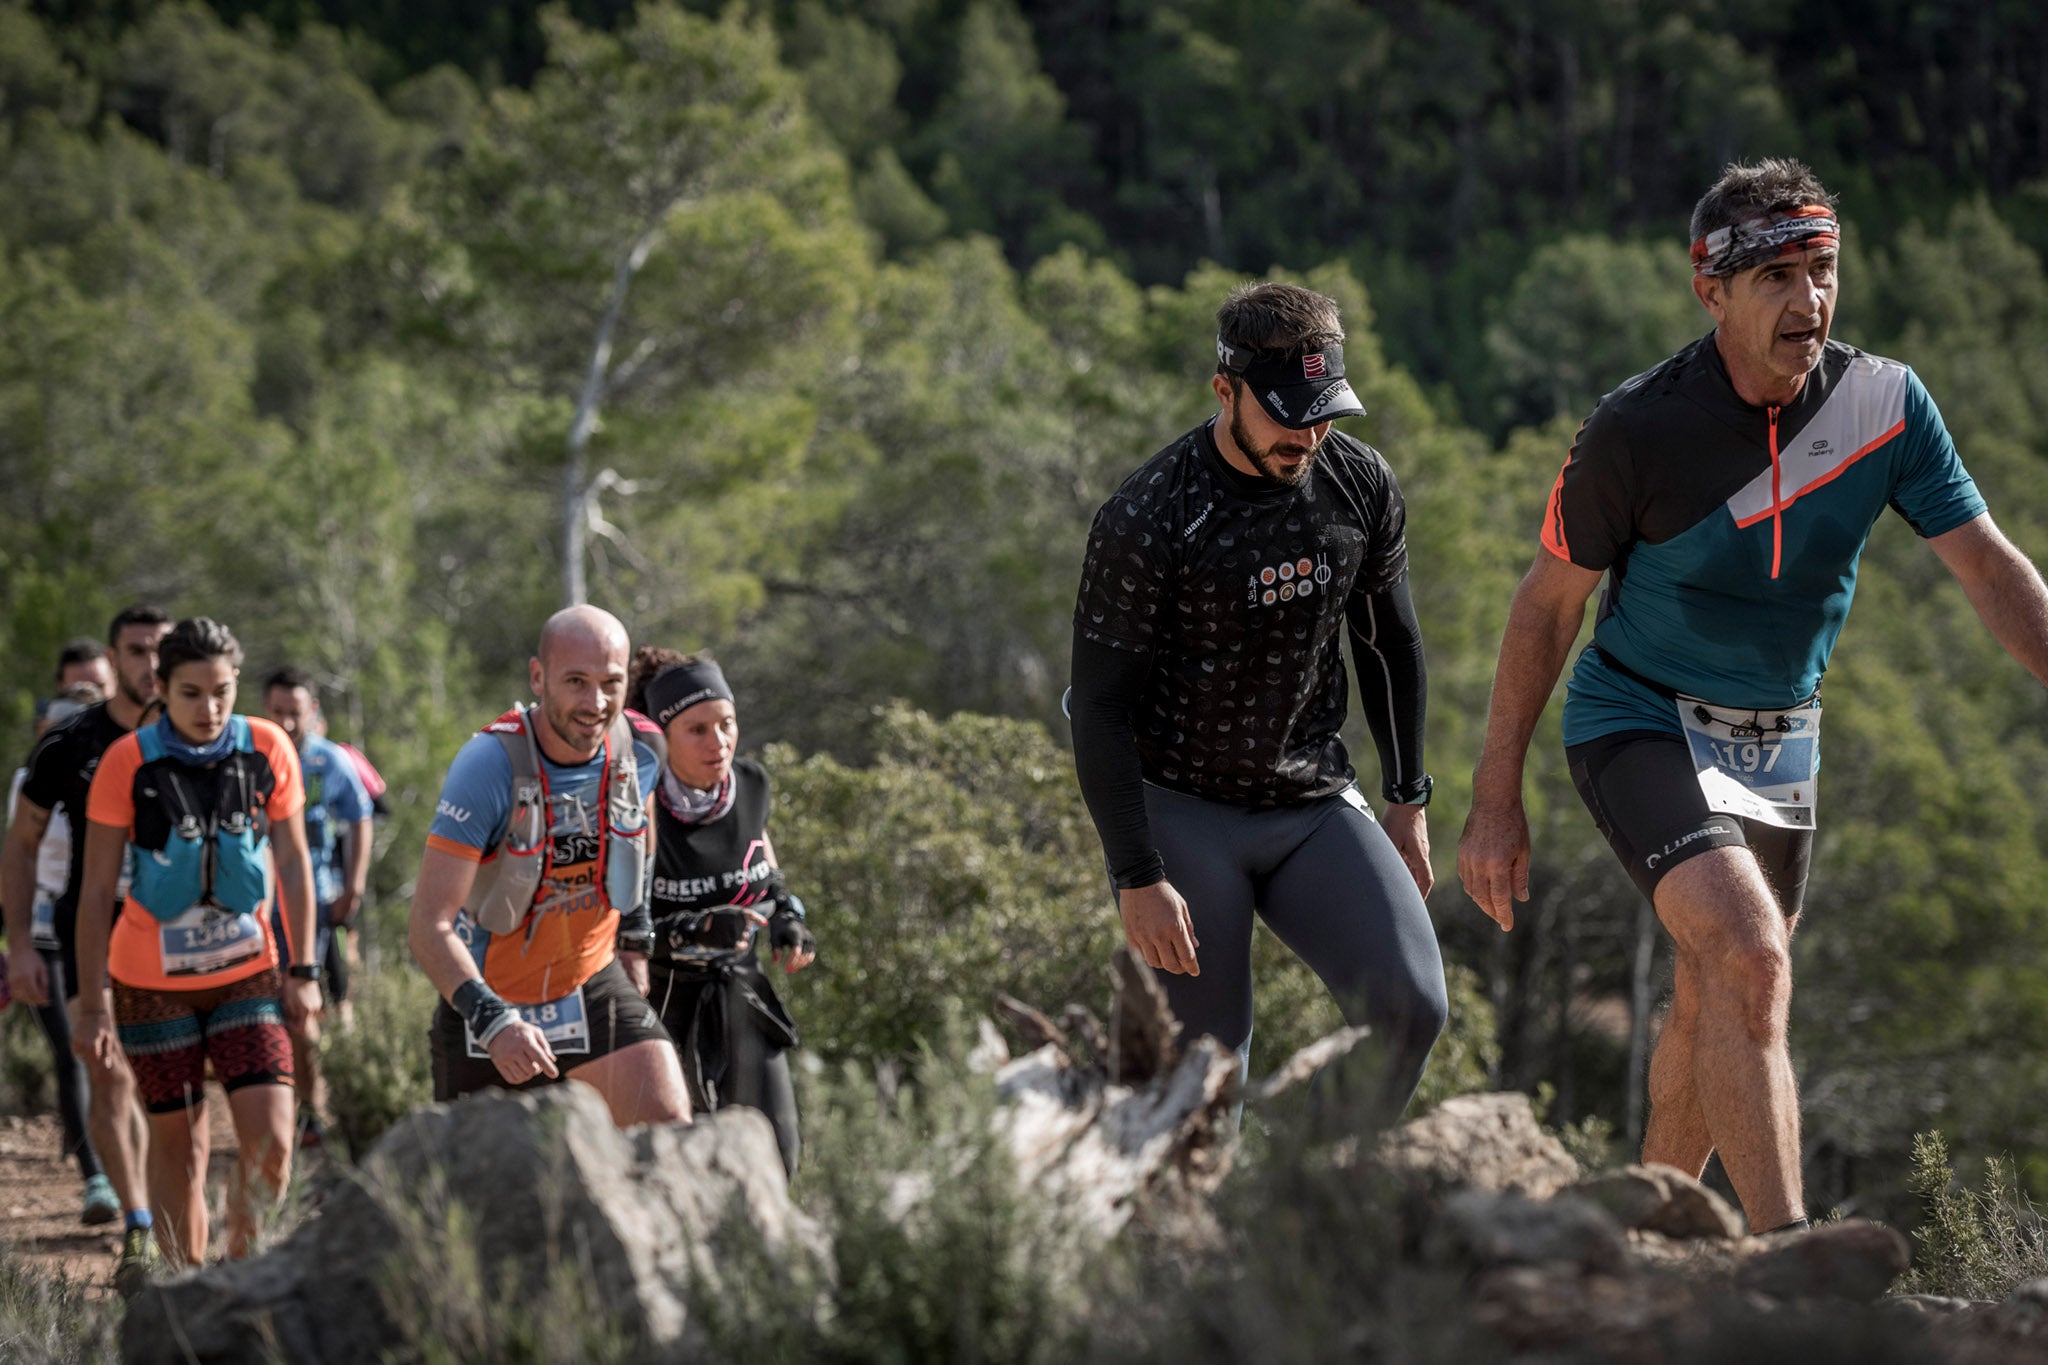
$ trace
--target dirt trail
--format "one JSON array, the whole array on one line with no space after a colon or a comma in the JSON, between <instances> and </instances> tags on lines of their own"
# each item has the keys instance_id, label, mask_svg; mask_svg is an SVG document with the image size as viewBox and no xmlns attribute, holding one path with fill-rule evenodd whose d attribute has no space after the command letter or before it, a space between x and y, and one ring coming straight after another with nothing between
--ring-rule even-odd
<instances>
[{"instance_id":1,"label":"dirt trail","mask_svg":"<svg viewBox=\"0 0 2048 1365\"><path fill-rule=\"evenodd\" d=\"M121 1239L121 1222L94 1228L79 1223L83 1184L75 1164L62 1155L61 1122L53 1112L28 1116L0 1116L0 1238L12 1252L37 1270L63 1273L97 1293L110 1293L113 1270ZM214 1236L213 1258L219 1258L224 1227L221 1214L226 1174L235 1159L237 1148L224 1094L209 1081L207 1111L210 1137L209 1198Z\"/></svg>"}]
</instances>

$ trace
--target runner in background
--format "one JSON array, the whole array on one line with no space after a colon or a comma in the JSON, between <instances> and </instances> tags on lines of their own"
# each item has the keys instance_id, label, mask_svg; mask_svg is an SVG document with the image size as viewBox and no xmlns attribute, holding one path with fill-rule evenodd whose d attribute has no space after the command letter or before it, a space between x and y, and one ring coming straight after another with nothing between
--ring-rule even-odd
<instances>
[{"instance_id":1,"label":"runner in background","mask_svg":"<svg viewBox=\"0 0 2048 1365\"><path fill-rule=\"evenodd\" d=\"M266 714L293 742L299 759L305 794L305 831L314 874L317 920L313 943L303 951L294 951L287 962L306 961L321 969L324 980L332 980L340 954L333 941L335 930L352 922L364 897L372 848L371 803L351 758L322 736L323 717L312 676L301 668L283 667L266 677L263 696ZM308 1015L293 1026L294 1069L300 1106L298 1132L300 1146L319 1146L323 1138L326 1092L319 1065L320 1015ZM282 935L280 911L273 906L273 921Z\"/></svg>"},{"instance_id":2,"label":"runner in background","mask_svg":"<svg viewBox=\"0 0 2048 1365\"><path fill-rule=\"evenodd\" d=\"M47 1003L30 1006L49 1043L65 1153L77 1163L84 1183L81 1222L100 1226L119 1218L122 1204L91 1145L87 1117L88 1087L83 1066L72 1052L69 1014L61 992L54 992ZM52 980L61 980L64 966L55 926L55 905L68 884L71 856L70 811L61 809L52 812L37 852L29 941L8 938L10 951L39 954ZM38 741L49 730L105 699L98 684L83 680L66 686L44 707L35 728ZM15 772L7 803L10 824L28 770L24 767Z\"/></svg>"},{"instance_id":3,"label":"runner in background","mask_svg":"<svg viewBox=\"0 0 2048 1365\"><path fill-rule=\"evenodd\" d=\"M59 954L54 969L37 953L18 953L8 961L11 994L34 1005L62 1004L80 993L76 956L76 928L87 828L85 816L90 786L106 748L150 719L158 702L158 644L170 627L170 615L155 606L135 605L115 615L107 631L116 684L108 699L46 732L28 758L24 780L0 857L0 904L6 907L10 941L29 942L36 858L45 831L59 810L69 814L71 849L66 887L51 909ZM145 1280L156 1256L144 1179L147 1130L132 1071L117 1049L84 1056L89 1090L87 1113L91 1143L124 1209L123 1244L113 1280L125 1295ZM125 894L125 885L116 883L116 899Z\"/></svg>"},{"instance_id":4,"label":"runner in background","mask_svg":"<svg viewBox=\"0 0 2048 1365\"><path fill-rule=\"evenodd\" d=\"M353 974L362 967L364 939L371 925L365 912L370 889L365 881L365 903L347 923L334 924L329 952L325 959L326 975L324 985L328 1007L343 1030L353 1027L352 1003L349 999ZM391 814L386 780L361 750L345 741L331 741L351 760L369 798L372 814L371 832ZM336 859L341 866L350 866L354 857L354 826L341 829ZM324 709L314 716L315 733L330 739Z\"/></svg>"},{"instance_id":5,"label":"runner in background","mask_svg":"<svg viewBox=\"0 0 2048 1365\"><path fill-rule=\"evenodd\" d=\"M767 828L772 793L767 771L750 759L735 757L738 723L734 697L718 665L711 659L648 646L635 655L629 705L661 726L668 756L656 788L656 850L649 994L677 1046L694 1105L708 1112L733 1103L758 1109L772 1121L787 1175L794 1175L800 1155L799 1117L786 1053L799 1042L796 1027L759 962L760 931L765 928L773 960L790 974L812 963L816 948L801 902L786 887Z\"/></svg>"}]
</instances>

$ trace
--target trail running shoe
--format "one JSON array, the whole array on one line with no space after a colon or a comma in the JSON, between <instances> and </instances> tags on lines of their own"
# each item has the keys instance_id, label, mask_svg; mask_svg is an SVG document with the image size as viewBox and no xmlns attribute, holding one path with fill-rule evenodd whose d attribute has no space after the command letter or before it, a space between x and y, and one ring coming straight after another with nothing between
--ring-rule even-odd
<instances>
[{"instance_id":1,"label":"trail running shoe","mask_svg":"<svg viewBox=\"0 0 2048 1365\"><path fill-rule=\"evenodd\" d=\"M153 1276L160 1263L160 1255L155 1245L153 1228L130 1227L126 1230L121 1251L113 1279L114 1288L125 1299L140 1291Z\"/></svg>"},{"instance_id":2,"label":"trail running shoe","mask_svg":"<svg viewBox=\"0 0 2048 1365\"><path fill-rule=\"evenodd\" d=\"M109 1180L104 1174L91 1176L85 1183L81 1216L81 1223L95 1226L110 1223L120 1216L122 1209L120 1201Z\"/></svg>"}]
</instances>

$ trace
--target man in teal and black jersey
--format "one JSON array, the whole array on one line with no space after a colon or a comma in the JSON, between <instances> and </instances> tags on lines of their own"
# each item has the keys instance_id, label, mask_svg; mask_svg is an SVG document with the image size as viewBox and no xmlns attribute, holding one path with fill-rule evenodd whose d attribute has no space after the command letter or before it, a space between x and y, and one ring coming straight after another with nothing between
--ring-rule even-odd
<instances>
[{"instance_id":1,"label":"man in teal and black jersey","mask_svg":"<svg viewBox=\"0 0 2048 1365\"><path fill-rule=\"evenodd\" d=\"M1839 231L1833 197L1801 163L1774 160L1729 168L1697 205L1692 219L1694 292L1717 324L1712 333L1607 395L1583 427L1548 501L1536 563L1518 588L1500 652L1487 733L1459 858L1465 889L1505 931L1527 893L1529 836L1521 799L1522 767L1531 735L1603 573L1608 581L1591 644L1579 657L1568 685L1563 734L1575 786L1676 944L1675 996L1652 1062L1643 1158L1698 1174L1716 1149L1754 1229L1804 1227L1797 1097L1787 1043L1791 934L1801 906L1812 840L1822 675L1850 605L1860 553L1879 514L1894 507L1954 573L1995 638L2038 678L2048 681L2048 593L2033 565L1995 527L1926 389L1906 366L1827 339L1837 296Z\"/></svg>"}]
</instances>

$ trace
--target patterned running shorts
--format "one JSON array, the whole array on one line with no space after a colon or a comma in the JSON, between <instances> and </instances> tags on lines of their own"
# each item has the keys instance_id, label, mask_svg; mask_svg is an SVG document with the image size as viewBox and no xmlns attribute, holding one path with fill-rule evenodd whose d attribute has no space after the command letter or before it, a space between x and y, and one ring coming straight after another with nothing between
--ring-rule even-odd
<instances>
[{"instance_id":1,"label":"patterned running shorts","mask_svg":"<svg viewBox=\"0 0 2048 1365\"><path fill-rule=\"evenodd\" d=\"M292 1048L280 1003L283 977L274 968L226 985L191 991L156 991L114 983L114 1011L119 1043L135 1074L143 1103L150 1113L177 1113L200 1099L208 1060L223 1088L230 1092L251 1084L293 1084Z\"/></svg>"}]
</instances>

